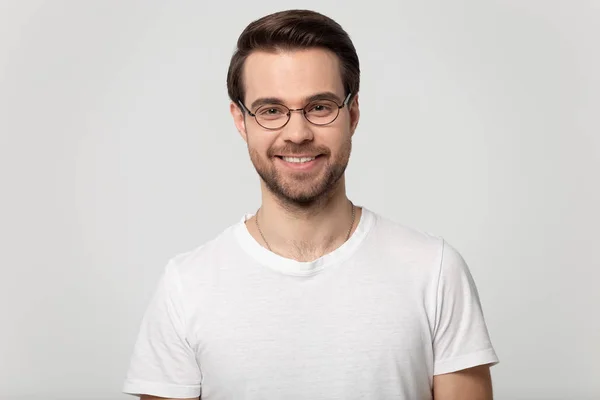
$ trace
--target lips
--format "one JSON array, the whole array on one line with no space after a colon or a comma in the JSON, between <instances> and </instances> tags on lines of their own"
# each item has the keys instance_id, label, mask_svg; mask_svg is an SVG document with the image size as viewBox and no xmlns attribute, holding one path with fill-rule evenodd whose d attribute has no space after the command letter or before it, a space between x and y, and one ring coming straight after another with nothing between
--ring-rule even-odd
<instances>
[{"instance_id":1,"label":"lips","mask_svg":"<svg viewBox=\"0 0 600 400\"><path fill-rule=\"evenodd\" d=\"M292 162L301 162L298 160L301 160L305 162L308 161L318 158L324 154L286 154L284 155L276 155L276 157L285 161Z\"/></svg>"},{"instance_id":2,"label":"lips","mask_svg":"<svg viewBox=\"0 0 600 400\"><path fill-rule=\"evenodd\" d=\"M297 154L299 155L293 154L280 154L278 155L275 156L282 158L283 157L304 158L315 158L321 155L322 154Z\"/></svg>"},{"instance_id":3,"label":"lips","mask_svg":"<svg viewBox=\"0 0 600 400\"><path fill-rule=\"evenodd\" d=\"M281 156L281 159L287 162L294 163L304 163L309 162L314 160L318 157L316 156Z\"/></svg>"},{"instance_id":4,"label":"lips","mask_svg":"<svg viewBox=\"0 0 600 400\"><path fill-rule=\"evenodd\" d=\"M310 156L303 155L301 156L276 156L276 158L281 165L293 171L309 171L321 164L322 155Z\"/></svg>"}]
</instances>

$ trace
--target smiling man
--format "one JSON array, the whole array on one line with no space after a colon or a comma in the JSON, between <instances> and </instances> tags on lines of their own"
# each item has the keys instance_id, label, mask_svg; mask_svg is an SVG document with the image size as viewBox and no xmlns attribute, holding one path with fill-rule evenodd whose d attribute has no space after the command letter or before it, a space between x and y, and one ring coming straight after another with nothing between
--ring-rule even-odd
<instances>
[{"instance_id":1,"label":"smiling man","mask_svg":"<svg viewBox=\"0 0 600 400\"><path fill-rule=\"evenodd\" d=\"M227 80L231 114L261 181L262 203L257 212L246 215L209 242L170 260L143 319L123 391L147 399L159 398L246 399L383 399L488 400L493 397L489 367L498 362L487 330L475 283L461 254L441 238L397 223L354 203L347 197L344 174L350 158L353 137L359 120L359 60L349 36L334 20L315 12L295 10L268 15L250 24L242 33L230 65Z\"/></svg>"}]
</instances>

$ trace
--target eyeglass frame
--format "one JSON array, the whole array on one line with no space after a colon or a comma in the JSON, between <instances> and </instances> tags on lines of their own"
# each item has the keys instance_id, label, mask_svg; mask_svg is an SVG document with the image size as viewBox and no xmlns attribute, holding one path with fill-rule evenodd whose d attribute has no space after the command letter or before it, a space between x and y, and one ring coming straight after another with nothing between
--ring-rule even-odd
<instances>
[{"instance_id":1,"label":"eyeglass frame","mask_svg":"<svg viewBox=\"0 0 600 400\"><path fill-rule=\"evenodd\" d=\"M333 102L337 107L337 114L333 120L325 124L318 124L311 121L307 118L305 108L315 101L310 102L301 108L295 109L291 109L285 105L280 103L275 103L272 105L277 105L285 107L288 110L287 115L287 120L282 126L275 128L270 128L266 127L259 123L255 113L252 113L244 104L239 98L238 101L239 104L245 112L247 112L250 116L254 118L258 125L265 129L270 130L276 130L281 129L287 125L290 121L292 112L302 111L303 117L310 123L316 126L326 126L333 123L339 116L341 109L347 106L353 92L349 92L341 106L334 100L328 100ZM263 106L259 106L257 110L261 108Z\"/></svg>"}]
</instances>

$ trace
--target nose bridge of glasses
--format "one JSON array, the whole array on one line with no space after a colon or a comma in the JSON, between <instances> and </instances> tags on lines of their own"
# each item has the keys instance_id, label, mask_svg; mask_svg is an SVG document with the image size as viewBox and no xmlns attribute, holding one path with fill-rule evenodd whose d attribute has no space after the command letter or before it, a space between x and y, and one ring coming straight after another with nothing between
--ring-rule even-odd
<instances>
[{"instance_id":1,"label":"nose bridge of glasses","mask_svg":"<svg viewBox=\"0 0 600 400\"><path fill-rule=\"evenodd\" d=\"M305 108L298 108L292 109L288 108L287 119L289 121L293 112L298 112L302 114L302 118L307 120L310 122L307 117Z\"/></svg>"},{"instance_id":2,"label":"nose bridge of glasses","mask_svg":"<svg viewBox=\"0 0 600 400\"><path fill-rule=\"evenodd\" d=\"M293 112L301 112L305 113L306 112L305 108L300 108L292 109L288 108L289 112L287 113L290 114Z\"/></svg>"},{"instance_id":3,"label":"nose bridge of glasses","mask_svg":"<svg viewBox=\"0 0 600 400\"><path fill-rule=\"evenodd\" d=\"M307 140L312 136L312 132L309 126L313 124L311 122L307 117L305 107L301 108L290 108L286 107L289 112L286 113L287 117L281 128L286 127L286 128L283 132L283 134L287 139L292 141L299 142ZM293 120L292 115L293 112L297 112L301 114L296 121Z\"/></svg>"}]
</instances>

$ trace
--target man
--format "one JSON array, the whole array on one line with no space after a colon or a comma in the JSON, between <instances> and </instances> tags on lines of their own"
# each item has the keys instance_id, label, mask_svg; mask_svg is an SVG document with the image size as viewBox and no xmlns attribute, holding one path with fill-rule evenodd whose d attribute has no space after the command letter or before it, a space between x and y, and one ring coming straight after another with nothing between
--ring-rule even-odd
<instances>
[{"instance_id":1,"label":"man","mask_svg":"<svg viewBox=\"0 0 600 400\"><path fill-rule=\"evenodd\" d=\"M231 113L261 180L262 204L255 214L249 214L209 242L169 261L143 321L123 391L143 398L262 399L384 399L486 400L492 398L489 366L499 362L489 338L475 284L461 255L442 239L402 226L350 201L346 196L344 173L350 157L352 138L359 120L359 61L350 38L336 22L318 13L294 10L272 14L250 24L241 35L227 77Z\"/></svg>"}]
</instances>

